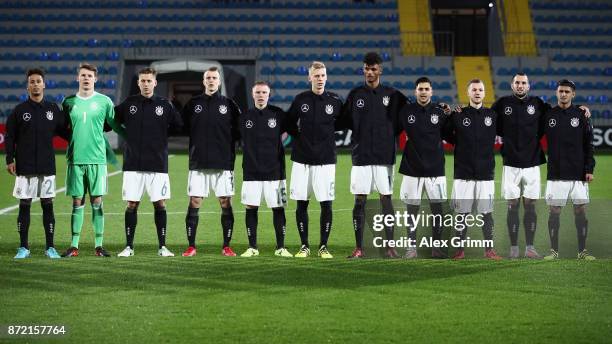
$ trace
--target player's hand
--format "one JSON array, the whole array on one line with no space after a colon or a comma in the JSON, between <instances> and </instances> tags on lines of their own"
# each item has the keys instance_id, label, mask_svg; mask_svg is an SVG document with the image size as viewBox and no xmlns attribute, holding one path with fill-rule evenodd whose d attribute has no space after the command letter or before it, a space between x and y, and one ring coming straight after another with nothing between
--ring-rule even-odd
<instances>
[{"instance_id":1,"label":"player's hand","mask_svg":"<svg viewBox=\"0 0 612 344\"><path fill-rule=\"evenodd\" d=\"M583 105L582 104L579 108L584 111L585 111L585 116L587 119L591 117L591 113L589 108Z\"/></svg>"},{"instance_id":2,"label":"player's hand","mask_svg":"<svg viewBox=\"0 0 612 344\"><path fill-rule=\"evenodd\" d=\"M8 173L14 176L16 175L16 165L14 162L7 165L7 169Z\"/></svg>"},{"instance_id":3,"label":"player's hand","mask_svg":"<svg viewBox=\"0 0 612 344\"><path fill-rule=\"evenodd\" d=\"M457 113L461 113L462 111L461 106L459 105L455 105L455 108L454 106L453 111Z\"/></svg>"},{"instance_id":4,"label":"player's hand","mask_svg":"<svg viewBox=\"0 0 612 344\"><path fill-rule=\"evenodd\" d=\"M449 115L452 111L451 106L445 103L439 103L439 106L442 108L445 115Z\"/></svg>"},{"instance_id":5,"label":"player's hand","mask_svg":"<svg viewBox=\"0 0 612 344\"><path fill-rule=\"evenodd\" d=\"M592 174L587 173L585 176L585 178L586 182L590 182L589 183L593 181L594 177L594 175Z\"/></svg>"}]
</instances>

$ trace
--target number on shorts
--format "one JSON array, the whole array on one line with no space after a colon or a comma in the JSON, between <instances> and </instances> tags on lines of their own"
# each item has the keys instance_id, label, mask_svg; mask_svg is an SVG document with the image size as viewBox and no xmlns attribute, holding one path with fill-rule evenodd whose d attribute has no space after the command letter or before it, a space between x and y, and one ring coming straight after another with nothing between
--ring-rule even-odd
<instances>
[{"instance_id":1,"label":"number on shorts","mask_svg":"<svg viewBox=\"0 0 612 344\"><path fill-rule=\"evenodd\" d=\"M330 182L329 192L329 196L333 197L335 193L335 184L334 182Z\"/></svg>"},{"instance_id":2,"label":"number on shorts","mask_svg":"<svg viewBox=\"0 0 612 344\"><path fill-rule=\"evenodd\" d=\"M281 187L279 188L278 197L278 203L281 204L286 204L287 202L286 193L286 189L285 187Z\"/></svg>"},{"instance_id":3,"label":"number on shorts","mask_svg":"<svg viewBox=\"0 0 612 344\"><path fill-rule=\"evenodd\" d=\"M167 189L167 184L165 181L161 189L161 194L162 196L166 196L168 188Z\"/></svg>"},{"instance_id":4,"label":"number on shorts","mask_svg":"<svg viewBox=\"0 0 612 344\"><path fill-rule=\"evenodd\" d=\"M52 190L53 184L51 180L49 179L48 179L43 182L43 188L46 187L46 192L45 190L44 194L49 196L52 195Z\"/></svg>"}]
</instances>

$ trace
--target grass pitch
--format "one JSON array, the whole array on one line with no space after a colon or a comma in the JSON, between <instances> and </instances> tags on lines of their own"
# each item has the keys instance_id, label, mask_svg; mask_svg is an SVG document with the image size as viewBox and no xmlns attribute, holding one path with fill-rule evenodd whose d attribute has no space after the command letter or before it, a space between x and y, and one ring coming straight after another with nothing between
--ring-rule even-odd
<instances>
[{"instance_id":1,"label":"grass pitch","mask_svg":"<svg viewBox=\"0 0 612 344\"><path fill-rule=\"evenodd\" d=\"M68 334L63 337L11 337L0 333L0 342L56 342L87 343L91 342L172 343L270 343L274 342L319 343L402 343L409 342L592 343L607 342L612 331L612 259L602 259L592 262L581 262L571 259L550 262L525 260L493 262L480 259L469 259L460 262L420 259L412 261L375 259L356 261L344 260L354 245L351 223L352 197L349 192L350 155L340 155L337 168L333 231L330 240L330 250L337 258L326 261L313 257L304 260L272 258L274 238L270 211L260 208L259 243L262 256L251 259L220 257L221 234L218 202L212 198L205 201L198 230L198 255L190 259L179 257L163 259L156 256L157 245L151 206L146 197L140 207L135 243L136 256L128 259L98 259L93 256L93 233L88 206L81 241L81 257L51 262L43 257L44 240L39 203L33 203L30 237L33 258L21 262L11 259L19 242L15 227L16 209L0 216L0 325L66 324ZM589 248L596 255L610 258L612 241L609 212L612 195L612 156L597 156L596 179L590 190L592 201L587 212L590 222ZM187 202L186 192L187 156L179 155L170 158L172 198L168 203L168 247L178 255L186 246L184 219ZM125 246L121 193L121 174L109 177L109 193L103 202L106 215L105 247L115 254ZM70 242L70 200L60 192L56 199L56 248L65 250ZM234 202L235 220L233 247L239 255L248 246L244 225L244 208L239 204L240 186L239 181ZM567 206L562 219L561 246L564 257L575 257L576 237L570 210ZM496 248L500 254L507 255L504 201L496 203ZM286 245L293 254L299 246L294 214L295 202L289 201ZM13 178L2 173L0 187L0 210L18 204L11 196ZM542 254L548 250L545 208L540 205L536 246ZM313 248L319 243L318 204L313 201L310 206L310 241ZM61 154L58 158L58 188L64 185L65 159ZM468 249L468 257L481 258L481 249ZM452 175L452 156L447 156L447 175ZM241 181L240 156L236 164L236 180ZM496 175L501 176L501 162L498 157ZM396 175L395 187L399 189L401 176ZM524 245L522 224L520 242Z\"/></svg>"}]
</instances>

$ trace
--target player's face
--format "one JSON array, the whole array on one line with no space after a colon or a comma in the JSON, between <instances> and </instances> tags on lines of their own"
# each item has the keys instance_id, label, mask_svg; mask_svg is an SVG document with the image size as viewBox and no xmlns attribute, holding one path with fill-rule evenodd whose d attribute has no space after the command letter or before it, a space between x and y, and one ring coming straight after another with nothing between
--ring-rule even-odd
<instances>
[{"instance_id":1,"label":"player's face","mask_svg":"<svg viewBox=\"0 0 612 344\"><path fill-rule=\"evenodd\" d=\"M207 71L204 73L204 77L203 82L207 92L211 94L216 92L219 88L220 82L220 73L217 71Z\"/></svg>"},{"instance_id":2,"label":"player's face","mask_svg":"<svg viewBox=\"0 0 612 344\"><path fill-rule=\"evenodd\" d=\"M567 105L571 104L573 97L574 99L575 93L570 86L558 86L556 93L558 100L559 104L562 105Z\"/></svg>"},{"instance_id":3,"label":"player's face","mask_svg":"<svg viewBox=\"0 0 612 344\"><path fill-rule=\"evenodd\" d=\"M378 82L381 74L382 74L382 66L378 64L372 65L368 65L364 64L363 69L364 75L367 83L369 84L373 84Z\"/></svg>"},{"instance_id":4,"label":"player's face","mask_svg":"<svg viewBox=\"0 0 612 344\"><path fill-rule=\"evenodd\" d=\"M324 68L321 68L317 69L310 69L308 79L312 86L312 90L316 90L320 91L324 90L326 84L327 78L326 69Z\"/></svg>"},{"instance_id":5,"label":"player's face","mask_svg":"<svg viewBox=\"0 0 612 344\"><path fill-rule=\"evenodd\" d=\"M433 92L432 88L430 84L431 83L424 82L426 83L419 83L415 89L415 96L419 104L424 105L429 103L431 99Z\"/></svg>"},{"instance_id":6,"label":"player's face","mask_svg":"<svg viewBox=\"0 0 612 344\"><path fill-rule=\"evenodd\" d=\"M530 86L528 78L525 74L525 76L517 75L513 80L511 87L515 95L519 97L524 97L528 92L530 88Z\"/></svg>"},{"instance_id":7,"label":"player's face","mask_svg":"<svg viewBox=\"0 0 612 344\"><path fill-rule=\"evenodd\" d=\"M45 89L45 84L42 76L38 74L34 74L29 76L27 82L28 80L27 90L30 97L40 97L43 93L44 87Z\"/></svg>"},{"instance_id":8,"label":"player's face","mask_svg":"<svg viewBox=\"0 0 612 344\"><path fill-rule=\"evenodd\" d=\"M469 85L468 92L468 96L471 102L475 104L480 104L482 103L485 96L485 92L484 85L483 83L473 83Z\"/></svg>"},{"instance_id":9,"label":"player's face","mask_svg":"<svg viewBox=\"0 0 612 344\"><path fill-rule=\"evenodd\" d=\"M154 90L157 84L156 77L152 74L139 74L138 85L143 96L148 98L152 96L154 92Z\"/></svg>"},{"instance_id":10,"label":"player's face","mask_svg":"<svg viewBox=\"0 0 612 344\"><path fill-rule=\"evenodd\" d=\"M266 85L257 85L253 87L252 91L252 95L254 102L258 108L263 108L268 105L267 104L269 99L270 93L270 88Z\"/></svg>"},{"instance_id":11,"label":"player's face","mask_svg":"<svg viewBox=\"0 0 612 344\"><path fill-rule=\"evenodd\" d=\"M80 68L78 78L79 85L79 89L86 91L93 90L94 88L95 82L97 82L97 77L96 77L94 72L84 68Z\"/></svg>"}]
</instances>

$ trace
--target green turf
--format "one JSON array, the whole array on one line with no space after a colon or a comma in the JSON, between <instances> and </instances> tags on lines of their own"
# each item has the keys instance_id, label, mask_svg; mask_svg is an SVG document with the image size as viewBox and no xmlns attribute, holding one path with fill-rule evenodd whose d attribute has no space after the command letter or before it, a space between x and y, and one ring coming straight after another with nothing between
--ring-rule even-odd
<instances>
[{"instance_id":1,"label":"green turf","mask_svg":"<svg viewBox=\"0 0 612 344\"><path fill-rule=\"evenodd\" d=\"M157 245L150 204L142 203L136 235L136 256L122 261L115 257L105 260L92 258L93 234L88 206L81 240L82 256L71 260L51 261L42 258L43 240L39 203L32 206L31 243L34 258L18 262L11 259L19 242L15 227L16 209L0 218L0 324L66 324L69 334L56 342L142 342L191 343L284 342L311 343L426 342L595 343L608 341L612 328L612 259L603 259L593 262L579 262L571 258L553 262L519 260L496 262L474 259L459 262L422 259L414 261L372 259L361 261L348 261L343 258L353 247L351 223L352 198L348 189L350 156L340 155L337 171L335 211L330 250L337 258L327 262L313 257L305 260L272 258L273 233L270 212L260 213L260 257L254 259L224 258L219 256L221 236L217 202L209 198L202 209L198 236L199 252L197 257L164 259L155 256ZM592 251L610 254L609 201L612 197L612 156L597 156L596 180L590 190L593 201L589 208L591 227L589 245ZM178 155L170 159L173 198L168 203L168 247L178 254L185 248L184 217L187 202L186 191L187 157ZM105 199L106 225L105 246L116 254L124 245L121 175L110 177L109 195ZM65 195L58 195L55 208L57 215L56 246L63 250L69 245L70 201ZM233 245L238 254L246 248L243 208L237 198L234 203L236 221ZM507 254L504 202L496 203L496 246L501 254ZM576 243L571 216L566 208L564 219L567 227L562 229L562 247L566 257L573 257ZM290 201L287 213L288 222L287 247L294 253L299 243L294 217L295 202ZM13 180L5 173L0 182L0 209L17 204L11 195ZM542 253L547 248L546 213L539 212L536 246ZM311 245L318 242L318 204L311 204ZM58 188L63 186L65 158L58 156ZM469 249L469 257L481 257L480 249ZM54 340L29 338L29 342L45 342ZM451 156L447 158L448 175L452 170ZM14 341L0 335L0 342ZM397 192L401 180L398 176L395 183ZM239 167L235 179L242 180ZM495 174L500 175L500 160Z\"/></svg>"}]
</instances>

